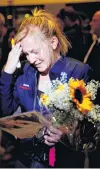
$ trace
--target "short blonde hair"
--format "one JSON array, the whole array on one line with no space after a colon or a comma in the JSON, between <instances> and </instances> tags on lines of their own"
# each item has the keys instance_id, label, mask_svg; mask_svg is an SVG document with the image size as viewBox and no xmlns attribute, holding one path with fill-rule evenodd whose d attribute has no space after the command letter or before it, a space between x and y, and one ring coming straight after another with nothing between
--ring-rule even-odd
<instances>
[{"instance_id":1,"label":"short blonde hair","mask_svg":"<svg viewBox=\"0 0 100 169\"><path fill-rule=\"evenodd\" d=\"M69 42L62 32L60 28L59 22L58 21L56 17L49 13L44 10L35 8L36 9L32 12L32 16L29 17L24 20L20 26L17 34L15 38L16 43L17 42L21 40L29 33L30 29L33 26L31 25L38 27L39 27L40 31L44 34L46 38L51 38L52 36L56 36L58 38L60 51L62 55L65 55L67 53L69 46L70 48L70 44Z\"/></svg>"}]
</instances>

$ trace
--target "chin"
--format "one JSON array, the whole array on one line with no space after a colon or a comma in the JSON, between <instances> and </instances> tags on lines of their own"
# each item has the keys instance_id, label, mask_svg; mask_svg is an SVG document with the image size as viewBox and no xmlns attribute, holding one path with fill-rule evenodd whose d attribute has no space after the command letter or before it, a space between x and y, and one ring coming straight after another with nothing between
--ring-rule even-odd
<instances>
[{"instance_id":1,"label":"chin","mask_svg":"<svg viewBox=\"0 0 100 169\"><path fill-rule=\"evenodd\" d=\"M42 74L47 74L48 70L47 72L48 69L38 68L38 71Z\"/></svg>"},{"instance_id":2,"label":"chin","mask_svg":"<svg viewBox=\"0 0 100 169\"><path fill-rule=\"evenodd\" d=\"M42 68L37 68L39 72L44 72L46 70Z\"/></svg>"}]
</instances>

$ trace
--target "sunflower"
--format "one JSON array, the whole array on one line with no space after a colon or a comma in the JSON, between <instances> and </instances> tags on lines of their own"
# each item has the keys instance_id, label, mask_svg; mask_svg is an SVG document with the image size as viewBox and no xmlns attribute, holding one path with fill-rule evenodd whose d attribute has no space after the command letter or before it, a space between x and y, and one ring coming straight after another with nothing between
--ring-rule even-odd
<instances>
[{"instance_id":1,"label":"sunflower","mask_svg":"<svg viewBox=\"0 0 100 169\"><path fill-rule=\"evenodd\" d=\"M49 96L45 95L46 94L41 94L40 98L42 102L45 106L48 106L50 102Z\"/></svg>"},{"instance_id":2,"label":"sunflower","mask_svg":"<svg viewBox=\"0 0 100 169\"><path fill-rule=\"evenodd\" d=\"M77 80L79 79L74 80L72 77L69 81L70 95L71 93L72 100L76 105L79 111L84 115L88 112L93 108L93 104L91 100L91 93L87 91L85 82L82 80Z\"/></svg>"}]
</instances>

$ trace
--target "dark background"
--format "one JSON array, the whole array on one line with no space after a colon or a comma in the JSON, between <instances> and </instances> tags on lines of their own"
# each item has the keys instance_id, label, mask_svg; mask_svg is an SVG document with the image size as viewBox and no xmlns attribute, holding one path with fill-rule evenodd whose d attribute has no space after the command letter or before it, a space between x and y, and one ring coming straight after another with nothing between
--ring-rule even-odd
<instances>
[{"instance_id":1,"label":"dark background","mask_svg":"<svg viewBox=\"0 0 100 169\"><path fill-rule=\"evenodd\" d=\"M44 8L45 5L33 5L29 6L14 6L0 7L0 13L3 13L6 19L6 22L9 28L10 27L12 26L12 22L11 18L10 20L7 19L7 15L13 15L13 16L16 20L19 16L19 15L27 13L29 13L30 15L32 8L33 10L35 6L36 8L36 6L40 8ZM83 12L87 14L90 19L91 19L93 15L95 12L95 11L100 10L100 2L90 2L88 3L81 3L69 4L72 5L75 9L75 10Z\"/></svg>"}]
</instances>

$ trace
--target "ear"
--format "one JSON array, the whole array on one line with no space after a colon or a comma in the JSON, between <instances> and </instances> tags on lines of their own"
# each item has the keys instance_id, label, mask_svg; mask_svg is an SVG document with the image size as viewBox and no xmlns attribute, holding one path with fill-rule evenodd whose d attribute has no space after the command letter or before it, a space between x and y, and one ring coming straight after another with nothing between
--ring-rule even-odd
<instances>
[{"instance_id":1,"label":"ear","mask_svg":"<svg viewBox=\"0 0 100 169\"><path fill-rule=\"evenodd\" d=\"M55 50L57 47L59 42L57 37L55 36L54 35L51 39L51 44L53 49Z\"/></svg>"}]
</instances>

